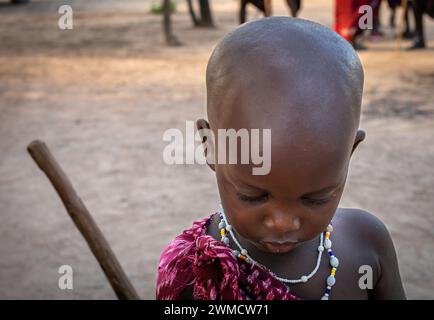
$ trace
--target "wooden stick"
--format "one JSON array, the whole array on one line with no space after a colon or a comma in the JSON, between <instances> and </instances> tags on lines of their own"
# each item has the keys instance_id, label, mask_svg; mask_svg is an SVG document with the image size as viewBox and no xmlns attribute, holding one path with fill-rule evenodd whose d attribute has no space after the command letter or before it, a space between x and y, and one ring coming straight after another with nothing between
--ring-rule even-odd
<instances>
[{"instance_id":1,"label":"wooden stick","mask_svg":"<svg viewBox=\"0 0 434 320\"><path fill-rule=\"evenodd\" d=\"M121 300L138 300L139 296L130 282L110 247L107 241L86 207L75 191L70 181L44 142L36 140L28 145L27 149L31 156L39 167L46 175L59 195L68 213L83 236L104 272L116 295Z\"/></svg>"}]
</instances>

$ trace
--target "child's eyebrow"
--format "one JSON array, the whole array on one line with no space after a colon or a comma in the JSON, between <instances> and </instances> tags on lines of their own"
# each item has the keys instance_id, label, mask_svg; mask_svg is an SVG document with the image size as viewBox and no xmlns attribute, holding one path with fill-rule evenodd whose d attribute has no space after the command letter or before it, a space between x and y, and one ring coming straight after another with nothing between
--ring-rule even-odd
<instances>
[{"instance_id":1,"label":"child's eyebrow","mask_svg":"<svg viewBox=\"0 0 434 320\"><path fill-rule=\"evenodd\" d=\"M345 179L340 179L340 181L329 186L310 192L304 194L300 197L305 197L312 196L320 194L324 194L334 190L341 186ZM257 190L264 193L270 194L272 192L270 192L265 189L251 185L249 183L242 181L240 177L232 177L229 179L233 181L231 182L234 183L239 186L245 187Z\"/></svg>"},{"instance_id":2,"label":"child's eyebrow","mask_svg":"<svg viewBox=\"0 0 434 320\"><path fill-rule=\"evenodd\" d=\"M264 193L268 193L268 191L264 189L251 185L246 182L243 181L239 174L237 174L229 170L227 172L227 179L236 187L245 187L253 189L260 191Z\"/></svg>"},{"instance_id":3,"label":"child's eyebrow","mask_svg":"<svg viewBox=\"0 0 434 320\"><path fill-rule=\"evenodd\" d=\"M259 191L266 193L267 193L269 192L264 189L254 186L251 185L247 183L240 180L239 181L242 186L258 190Z\"/></svg>"},{"instance_id":4,"label":"child's eyebrow","mask_svg":"<svg viewBox=\"0 0 434 320\"><path fill-rule=\"evenodd\" d=\"M308 194L306 194L302 196L307 196L312 195L326 193L335 189L339 187L340 183L336 184L323 188L322 189L307 193Z\"/></svg>"},{"instance_id":5,"label":"child's eyebrow","mask_svg":"<svg viewBox=\"0 0 434 320\"><path fill-rule=\"evenodd\" d=\"M320 194L324 194L328 192L332 191L338 187L339 187L339 184L335 185L334 185L323 188L322 189L307 193L302 196L303 197L311 196ZM261 192L265 193L269 193L267 190L256 187L248 184L244 182L240 181L243 186L250 188L255 189Z\"/></svg>"},{"instance_id":6,"label":"child's eyebrow","mask_svg":"<svg viewBox=\"0 0 434 320\"><path fill-rule=\"evenodd\" d=\"M327 187L314 191L304 194L303 197L312 195L326 193L335 189L339 187L340 183L338 183ZM242 186L258 190L259 191L266 193L270 193L267 190L254 186L240 180L238 180Z\"/></svg>"}]
</instances>

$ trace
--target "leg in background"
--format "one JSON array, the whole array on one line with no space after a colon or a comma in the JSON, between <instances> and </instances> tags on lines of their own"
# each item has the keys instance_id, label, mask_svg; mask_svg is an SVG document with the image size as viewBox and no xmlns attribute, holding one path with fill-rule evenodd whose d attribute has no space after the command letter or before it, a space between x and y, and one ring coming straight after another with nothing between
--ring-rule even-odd
<instances>
[{"instance_id":1,"label":"leg in background","mask_svg":"<svg viewBox=\"0 0 434 320\"><path fill-rule=\"evenodd\" d=\"M415 0L414 2L413 0L413 7L415 22L415 26L416 32L415 41L413 45L410 49L426 48L425 47L425 39L424 35L423 16L424 8L423 4L424 1L419 0Z\"/></svg>"}]
</instances>

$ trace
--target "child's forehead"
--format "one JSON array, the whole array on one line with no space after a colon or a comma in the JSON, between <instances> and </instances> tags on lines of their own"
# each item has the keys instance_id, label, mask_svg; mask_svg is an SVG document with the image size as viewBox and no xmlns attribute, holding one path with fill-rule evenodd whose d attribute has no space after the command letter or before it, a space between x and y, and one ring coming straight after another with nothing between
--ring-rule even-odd
<instances>
[{"instance_id":1,"label":"child's forehead","mask_svg":"<svg viewBox=\"0 0 434 320\"><path fill-rule=\"evenodd\" d=\"M243 122L239 117L234 117L227 123L227 128L234 129L239 133L245 129L250 139L246 145L252 146L254 142L252 138L254 130L259 127L258 134L259 152L263 158L269 155L270 171L265 177L252 177L255 181L259 180L265 183L277 183L284 184L289 181L318 181L318 190L321 185L333 183L340 175L348 165L355 137L355 133L346 128L329 125L324 125L324 121L320 121L321 127L314 128L310 122L297 119L290 121L277 117L271 117L281 122L274 122L275 125L262 122L256 126L252 123ZM237 140L237 162L241 165L229 166L234 172L236 176L250 177L255 166L251 157L248 165L241 164L242 138ZM265 131L269 127L270 138L267 142ZM219 149L220 139L217 135L217 146ZM258 117L262 121L264 117ZM300 188L304 188L301 183Z\"/></svg>"},{"instance_id":2,"label":"child's forehead","mask_svg":"<svg viewBox=\"0 0 434 320\"><path fill-rule=\"evenodd\" d=\"M275 89L279 86L274 86L268 90L258 91L234 91L231 96L224 99L215 123L210 124L215 129L225 129L246 130L250 132L255 129L263 130L268 128L271 132L271 138L274 145L293 149L300 145L309 146L315 146L328 145L331 149L335 143L343 144L353 137L357 128L356 120L349 104L355 103L349 99L344 99L340 93L335 91L322 95L311 94L303 90L285 90L285 88Z\"/></svg>"},{"instance_id":3,"label":"child's forehead","mask_svg":"<svg viewBox=\"0 0 434 320\"><path fill-rule=\"evenodd\" d=\"M271 171L266 175L253 175L252 172L253 165L239 164L233 165L227 164L219 165L222 169L219 170L226 178L239 191L259 190L285 195L292 193L296 195L312 193L330 187L339 187L344 183L349 162L349 158L346 152L336 153L313 153L309 151L304 153L300 150L295 151L279 149L277 154L274 152L271 160Z\"/></svg>"}]
</instances>

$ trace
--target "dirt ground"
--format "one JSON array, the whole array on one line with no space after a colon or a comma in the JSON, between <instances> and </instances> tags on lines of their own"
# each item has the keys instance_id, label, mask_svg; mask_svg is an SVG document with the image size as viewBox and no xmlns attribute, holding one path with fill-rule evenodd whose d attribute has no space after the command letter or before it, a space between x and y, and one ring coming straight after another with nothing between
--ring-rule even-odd
<instances>
[{"instance_id":1,"label":"dirt ground","mask_svg":"<svg viewBox=\"0 0 434 320\"><path fill-rule=\"evenodd\" d=\"M218 39L237 25L237 0L212 1L217 28L212 30L192 28L184 1L180 1L174 19L175 31L185 46L177 48L166 47L162 41L161 17L148 14L150 1L141 0L69 1L74 11L74 30L61 31L57 27L59 1L35 0L25 6L11 6L5 1L0 5L0 299L115 299L114 295L99 266L47 180L26 153L26 145L36 138L45 140L62 165L103 231L142 298L154 299L156 268L160 252L170 240L197 219L217 209L218 196L213 174L207 167L198 165L170 166L163 163L162 153L166 143L162 139L163 132L170 127L185 130L185 121L205 116L205 69L207 60ZM383 6L385 40L377 43L366 42L370 50L360 53L366 72L366 87L363 105L362 126L367 132L367 139L354 156L342 206L363 208L379 216L387 224L395 243L404 284L409 299L434 299L434 192L434 22L426 18L429 49L415 52L397 51L392 32L386 25L388 10ZM333 9L331 0L308 0L300 16L332 26ZM74 290L60 290L58 268L62 265L70 265L74 272ZM288 15L282 1L276 1L275 14ZM258 17L250 10L250 18Z\"/></svg>"}]
</instances>

